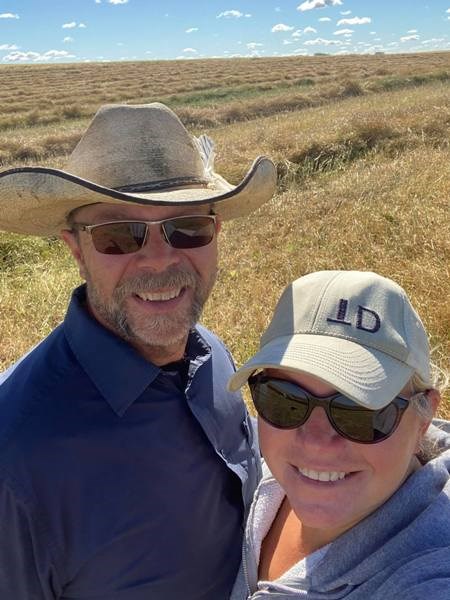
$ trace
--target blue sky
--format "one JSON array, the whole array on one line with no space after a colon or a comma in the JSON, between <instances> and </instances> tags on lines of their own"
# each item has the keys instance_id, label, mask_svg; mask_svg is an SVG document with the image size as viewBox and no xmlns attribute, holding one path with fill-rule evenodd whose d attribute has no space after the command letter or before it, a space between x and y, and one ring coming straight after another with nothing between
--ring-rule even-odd
<instances>
[{"instance_id":1,"label":"blue sky","mask_svg":"<svg viewBox=\"0 0 450 600\"><path fill-rule=\"evenodd\" d=\"M372 53L380 50L389 53L441 50L450 50L450 0L215 0L195 2L180 0L0 0L0 63L71 62L255 56L311 55L317 52L338 53Z\"/></svg>"}]
</instances>

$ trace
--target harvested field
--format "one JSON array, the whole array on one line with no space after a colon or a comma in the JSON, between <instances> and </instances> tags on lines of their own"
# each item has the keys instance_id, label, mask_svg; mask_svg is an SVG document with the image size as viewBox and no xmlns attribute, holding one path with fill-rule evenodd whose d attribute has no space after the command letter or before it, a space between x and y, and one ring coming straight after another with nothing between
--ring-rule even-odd
<instances>
[{"instance_id":1,"label":"harvested field","mask_svg":"<svg viewBox=\"0 0 450 600\"><path fill-rule=\"evenodd\" d=\"M120 64L1 66L2 96L0 103L0 163L2 169L31 163L61 168L99 105L110 102L142 103L159 100L174 108L194 133L206 132L217 142L217 170L232 181L238 183L257 154L270 154L278 167L279 183L276 197L252 216L224 224L221 236L221 265L218 283L204 313L204 322L224 338L240 365L255 348L283 286L298 276L314 270L339 268L373 270L394 279L406 288L429 330L436 362L449 369L450 332L450 53L431 54L148 62ZM80 281L74 266L61 242L0 233L0 369L5 368L62 320L71 288ZM440 414L450 419L449 394Z\"/></svg>"}]
</instances>

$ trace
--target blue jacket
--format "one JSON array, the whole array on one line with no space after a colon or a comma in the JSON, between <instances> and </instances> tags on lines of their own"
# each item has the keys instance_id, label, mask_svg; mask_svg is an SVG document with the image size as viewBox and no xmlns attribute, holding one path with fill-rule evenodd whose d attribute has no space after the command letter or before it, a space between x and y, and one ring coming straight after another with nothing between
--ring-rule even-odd
<instances>
[{"instance_id":1,"label":"blue jacket","mask_svg":"<svg viewBox=\"0 0 450 600\"><path fill-rule=\"evenodd\" d=\"M300 564L290 570L287 576L272 582L260 582L258 587L257 575L258 567L253 549L253 516L256 504L262 502L269 487L277 484L268 470L258 487L247 524L243 547L243 560L230 600L285 600L289 599L310 600L450 600L450 453L449 449L410 476L390 499L373 513L331 543L323 556L307 575L301 576ZM434 435L443 447L450 448L450 435L440 434L435 430Z\"/></svg>"},{"instance_id":2,"label":"blue jacket","mask_svg":"<svg viewBox=\"0 0 450 600\"><path fill-rule=\"evenodd\" d=\"M200 325L189 334L185 380L179 371L167 372L144 360L131 347L92 319L84 308L84 288L77 289L73 296L64 323L0 378L0 600L135 600L187 598L210 600L229 594L239 565L244 518L260 475L259 454L252 426L240 395L226 392L226 383L234 368L228 352L218 338Z\"/></svg>"}]
</instances>

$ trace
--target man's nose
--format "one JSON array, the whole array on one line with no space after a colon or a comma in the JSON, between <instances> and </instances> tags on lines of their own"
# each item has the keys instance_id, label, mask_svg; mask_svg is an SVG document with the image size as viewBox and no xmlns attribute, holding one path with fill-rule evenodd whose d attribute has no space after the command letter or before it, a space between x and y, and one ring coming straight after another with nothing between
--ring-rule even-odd
<instances>
[{"instance_id":1,"label":"man's nose","mask_svg":"<svg viewBox=\"0 0 450 600\"><path fill-rule=\"evenodd\" d=\"M144 245L135 255L135 259L138 265L143 268L150 268L157 271L164 271L168 266L179 263L181 258L181 252L173 247L167 242L160 224L155 223L148 225L147 238Z\"/></svg>"}]
</instances>

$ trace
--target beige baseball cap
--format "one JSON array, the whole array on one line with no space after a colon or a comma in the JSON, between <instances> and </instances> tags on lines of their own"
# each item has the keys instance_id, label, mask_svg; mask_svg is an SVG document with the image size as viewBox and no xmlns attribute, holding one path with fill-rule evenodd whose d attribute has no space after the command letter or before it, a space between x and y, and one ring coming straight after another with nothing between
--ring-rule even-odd
<instances>
[{"instance_id":1,"label":"beige baseball cap","mask_svg":"<svg viewBox=\"0 0 450 600\"><path fill-rule=\"evenodd\" d=\"M403 289L393 281L372 272L348 271L320 271L303 276L286 287L275 309L271 322L261 338L260 350L235 373L229 381L228 388L233 391L241 387L255 370L282 367L290 370L314 375L363 406L373 409L383 408L401 391L416 371L427 382L430 377L430 353L426 330Z\"/></svg>"}]
</instances>

